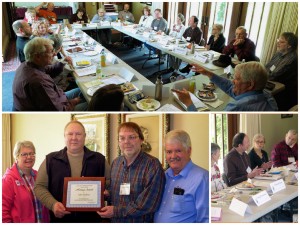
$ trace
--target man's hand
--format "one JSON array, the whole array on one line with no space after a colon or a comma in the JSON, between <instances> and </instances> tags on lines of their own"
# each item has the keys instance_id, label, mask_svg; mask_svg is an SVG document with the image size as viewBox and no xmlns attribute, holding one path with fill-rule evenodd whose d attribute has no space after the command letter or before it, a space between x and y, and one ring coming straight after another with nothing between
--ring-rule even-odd
<instances>
[{"instance_id":1,"label":"man's hand","mask_svg":"<svg viewBox=\"0 0 300 225\"><path fill-rule=\"evenodd\" d=\"M67 212L64 206L61 202L56 202L53 206L52 210L55 216L55 217L60 218L64 217L66 214L70 214L70 213L68 210Z\"/></svg>"},{"instance_id":2,"label":"man's hand","mask_svg":"<svg viewBox=\"0 0 300 225\"><path fill-rule=\"evenodd\" d=\"M269 162L264 163L261 165L261 169L262 167L265 171L266 170L272 167L272 163L270 160Z\"/></svg>"},{"instance_id":3,"label":"man's hand","mask_svg":"<svg viewBox=\"0 0 300 225\"><path fill-rule=\"evenodd\" d=\"M214 74L202 67L197 64L191 64L193 67L190 69L193 71L204 75L208 77L209 78L211 78Z\"/></svg>"},{"instance_id":4,"label":"man's hand","mask_svg":"<svg viewBox=\"0 0 300 225\"><path fill-rule=\"evenodd\" d=\"M112 218L114 214L114 206L108 206L104 207L99 211L97 213L103 218Z\"/></svg>"},{"instance_id":5,"label":"man's hand","mask_svg":"<svg viewBox=\"0 0 300 225\"><path fill-rule=\"evenodd\" d=\"M188 107L193 104L193 103L190 96L189 91L188 91L185 89L181 90L171 89L173 92L177 93L179 100L182 102Z\"/></svg>"},{"instance_id":6,"label":"man's hand","mask_svg":"<svg viewBox=\"0 0 300 225\"><path fill-rule=\"evenodd\" d=\"M69 65L73 65L73 62L71 57L68 56L64 58L64 62L65 60Z\"/></svg>"},{"instance_id":7,"label":"man's hand","mask_svg":"<svg viewBox=\"0 0 300 225\"><path fill-rule=\"evenodd\" d=\"M234 47L236 45L242 45L245 41L245 39L236 39L234 43L233 42Z\"/></svg>"},{"instance_id":8,"label":"man's hand","mask_svg":"<svg viewBox=\"0 0 300 225\"><path fill-rule=\"evenodd\" d=\"M253 172L248 173L247 177L250 178L254 178L255 176L259 176L263 171L263 169L261 168L256 167L256 168L251 171Z\"/></svg>"}]
</instances>

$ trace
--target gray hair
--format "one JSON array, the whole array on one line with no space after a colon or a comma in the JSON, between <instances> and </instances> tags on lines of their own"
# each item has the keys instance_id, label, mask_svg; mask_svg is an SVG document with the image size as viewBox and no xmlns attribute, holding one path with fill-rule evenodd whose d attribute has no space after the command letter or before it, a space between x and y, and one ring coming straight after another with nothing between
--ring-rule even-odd
<instances>
[{"instance_id":1,"label":"gray hair","mask_svg":"<svg viewBox=\"0 0 300 225\"><path fill-rule=\"evenodd\" d=\"M20 154L20 153L21 148L25 148L24 147L32 149L34 152L35 154L36 150L35 152L35 148L32 142L30 141L20 141L16 142L16 143L14 147L14 158L17 159Z\"/></svg>"},{"instance_id":2,"label":"gray hair","mask_svg":"<svg viewBox=\"0 0 300 225\"><path fill-rule=\"evenodd\" d=\"M165 143L169 142L167 141L181 143L185 150L189 150L187 149L191 147L191 141L190 137L188 133L182 130L173 130L169 132L168 132L165 137Z\"/></svg>"},{"instance_id":3,"label":"gray hair","mask_svg":"<svg viewBox=\"0 0 300 225\"><path fill-rule=\"evenodd\" d=\"M24 13L29 14L36 14L35 8L33 7L28 7L26 12Z\"/></svg>"},{"instance_id":4,"label":"gray hair","mask_svg":"<svg viewBox=\"0 0 300 225\"><path fill-rule=\"evenodd\" d=\"M19 29L24 27L23 26L24 21L22 20L15 20L17 21L13 22L12 27L15 33L15 34L19 34L20 33Z\"/></svg>"},{"instance_id":5,"label":"gray hair","mask_svg":"<svg viewBox=\"0 0 300 225\"><path fill-rule=\"evenodd\" d=\"M220 34L223 33L223 25L219 24L215 24L212 26L214 26L219 30Z\"/></svg>"},{"instance_id":6,"label":"gray hair","mask_svg":"<svg viewBox=\"0 0 300 225\"><path fill-rule=\"evenodd\" d=\"M265 87L267 82L268 76L267 70L265 68L261 63L252 61L250 62L240 64L235 67L235 72L237 73L239 72L241 76L241 79L246 82L250 82L253 81L255 85L253 90L263 90Z\"/></svg>"},{"instance_id":7,"label":"gray hair","mask_svg":"<svg viewBox=\"0 0 300 225\"><path fill-rule=\"evenodd\" d=\"M297 131L293 129L290 130L286 133L289 133L293 135L298 135Z\"/></svg>"},{"instance_id":8,"label":"gray hair","mask_svg":"<svg viewBox=\"0 0 300 225\"><path fill-rule=\"evenodd\" d=\"M107 11L103 8L99 8L97 12L99 12L100 11L105 13Z\"/></svg>"},{"instance_id":9,"label":"gray hair","mask_svg":"<svg viewBox=\"0 0 300 225\"><path fill-rule=\"evenodd\" d=\"M246 32L247 34L247 30L244 26L240 26L235 29L237 30L243 30L245 34Z\"/></svg>"},{"instance_id":10,"label":"gray hair","mask_svg":"<svg viewBox=\"0 0 300 225\"><path fill-rule=\"evenodd\" d=\"M48 39L39 37L35 37L35 38L31 40L25 45L24 50L25 57L26 61L33 62L34 58L34 55L37 54L45 53L47 50L45 46L51 46L53 45L53 41Z\"/></svg>"},{"instance_id":11,"label":"gray hair","mask_svg":"<svg viewBox=\"0 0 300 225\"><path fill-rule=\"evenodd\" d=\"M70 124L77 124L81 126L84 132L84 135L86 133L84 125L79 121L77 120L72 120L66 124L64 130L65 133L66 131L66 130Z\"/></svg>"},{"instance_id":12,"label":"gray hair","mask_svg":"<svg viewBox=\"0 0 300 225\"><path fill-rule=\"evenodd\" d=\"M50 35L48 38L53 41L53 47L56 51L60 48L61 48L63 42L63 38L62 35L58 34L52 34L54 35Z\"/></svg>"},{"instance_id":13,"label":"gray hair","mask_svg":"<svg viewBox=\"0 0 300 225\"><path fill-rule=\"evenodd\" d=\"M218 151L219 149L220 151L220 146L219 145L215 143L211 143L211 155L212 155Z\"/></svg>"}]
</instances>

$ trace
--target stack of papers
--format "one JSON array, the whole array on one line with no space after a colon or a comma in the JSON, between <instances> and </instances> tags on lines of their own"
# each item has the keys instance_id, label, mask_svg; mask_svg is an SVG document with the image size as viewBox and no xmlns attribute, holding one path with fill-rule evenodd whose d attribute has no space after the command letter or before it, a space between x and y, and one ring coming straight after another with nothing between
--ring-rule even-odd
<instances>
[{"instance_id":1,"label":"stack of papers","mask_svg":"<svg viewBox=\"0 0 300 225\"><path fill-rule=\"evenodd\" d=\"M220 207L211 207L211 221L219 221L221 220L222 210Z\"/></svg>"}]
</instances>

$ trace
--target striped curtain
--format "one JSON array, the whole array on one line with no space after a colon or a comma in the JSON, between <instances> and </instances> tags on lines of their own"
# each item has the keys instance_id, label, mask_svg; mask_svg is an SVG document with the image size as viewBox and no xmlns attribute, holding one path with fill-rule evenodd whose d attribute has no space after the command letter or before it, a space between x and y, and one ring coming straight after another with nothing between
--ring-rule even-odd
<instances>
[{"instance_id":1,"label":"striped curtain","mask_svg":"<svg viewBox=\"0 0 300 225\"><path fill-rule=\"evenodd\" d=\"M292 32L297 34L298 30L298 2L273 2L271 5L270 11L267 24L267 27L264 40L264 44L261 55L261 63L265 64L270 61L270 60L275 53L277 48L276 46L277 44L276 40L278 39L281 33L286 32Z\"/></svg>"}]
</instances>

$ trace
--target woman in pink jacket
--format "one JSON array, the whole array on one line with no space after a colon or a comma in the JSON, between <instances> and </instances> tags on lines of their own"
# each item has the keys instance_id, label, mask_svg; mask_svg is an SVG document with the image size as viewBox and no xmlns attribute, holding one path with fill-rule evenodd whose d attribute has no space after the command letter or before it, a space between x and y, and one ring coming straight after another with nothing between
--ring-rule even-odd
<instances>
[{"instance_id":1,"label":"woman in pink jacket","mask_svg":"<svg viewBox=\"0 0 300 225\"><path fill-rule=\"evenodd\" d=\"M14 151L15 162L12 167L7 170L2 179L2 223L26 223L45 222L49 222L49 218L48 211L39 201L36 197L33 190L37 174L37 171L33 170L33 168L35 161L35 148L32 142L28 141L21 142L17 142L15 146Z\"/></svg>"}]
</instances>

